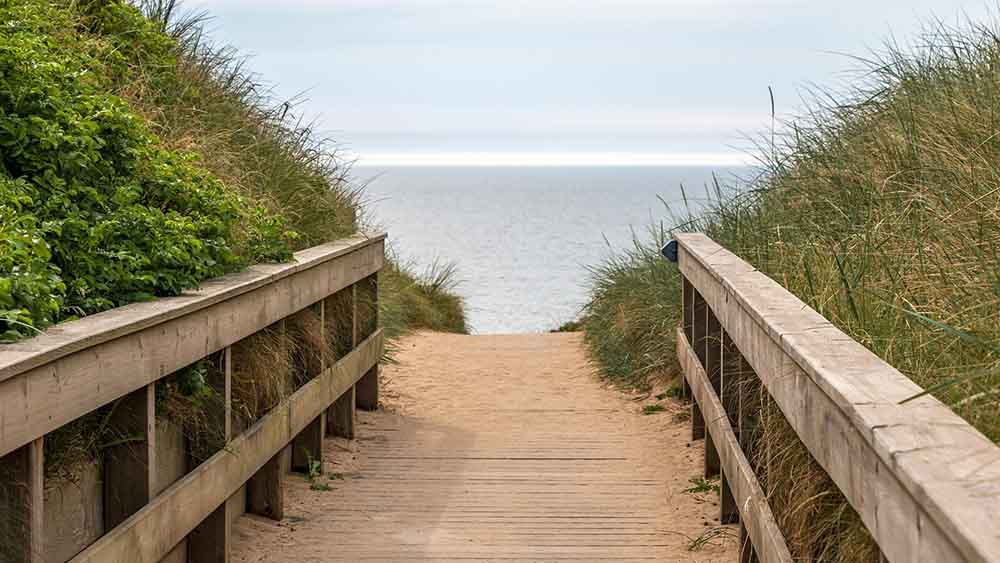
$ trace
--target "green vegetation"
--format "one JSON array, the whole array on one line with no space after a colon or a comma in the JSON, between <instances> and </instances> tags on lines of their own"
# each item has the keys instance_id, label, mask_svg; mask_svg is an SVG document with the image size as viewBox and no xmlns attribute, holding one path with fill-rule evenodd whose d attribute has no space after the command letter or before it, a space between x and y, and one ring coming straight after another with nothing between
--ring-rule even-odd
<instances>
[{"instance_id":1,"label":"green vegetation","mask_svg":"<svg viewBox=\"0 0 1000 563\"><path fill-rule=\"evenodd\" d=\"M258 259L287 259L290 255L281 221L239 196L197 165L198 157L190 152L167 150L123 98L110 94L121 87L134 67L154 69L174 65L173 45L134 9L120 3L91 1L64 6L42 2L9 2L0 7L0 17L6 24L0 32L0 182L0 230L6 235L0 243L0 266L5 274L0 283L0 340L17 340L66 317L92 313L126 303L180 292L206 278L221 274ZM239 247L237 224L255 244Z\"/></svg>"},{"instance_id":2,"label":"green vegetation","mask_svg":"<svg viewBox=\"0 0 1000 563\"><path fill-rule=\"evenodd\" d=\"M608 378L624 385L642 387L649 384L651 376L675 370L676 364L675 354L676 348L674 333L680 319L680 278L676 267L659 256L659 248L669 237L664 229L657 228L651 232L651 241L648 245L637 239L632 247L610 257L605 263L591 267L591 299L587 305L583 323L585 338L590 353Z\"/></svg>"},{"instance_id":3,"label":"green vegetation","mask_svg":"<svg viewBox=\"0 0 1000 563\"><path fill-rule=\"evenodd\" d=\"M403 263L397 259L391 259L381 275L380 314L390 339L396 337L403 331L422 329L465 334L467 330L463 301L454 291L459 282L455 265L434 262L422 273L418 274L412 266Z\"/></svg>"},{"instance_id":4,"label":"green vegetation","mask_svg":"<svg viewBox=\"0 0 1000 563\"><path fill-rule=\"evenodd\" d=\"M720 486L718 478L713 478L707 479L703 477L693 477L688 480L693 485L683 491L686 493L691 494L696 494L715 493L716 495L720 494Z\"/></svg>"},{"instance_id":5,"label":"green vegetation","mask_svg":"<svg viewBox=\"0 0 1000 563\"><path fill-rule=\"evenodd\" d=\"M310 484L310 489L316 491L321 491L326 492L332 490L332 487L328 484L319 480L323 473L323 465L322 461L314 458L308 449L303 449L303 452L307 459L307 471L304 477Z\"/></svg>"},{"instance_id":6,"label":"green vegetation","mask_svg":"<svg viewBox=\"0 0 1000 563\"><path fill-rule=\"evenodd\" d=\"M259 262L289 260L292 251L354 233L359 228L359 190L349 182L349 168L337 156L335 146L293 116L291 103L273 101L233 48L212 46L202 35L202 15L181 15L174 0L142 0L137 8L121 0L56 1L14 0L0 8L0 138L0 341L19 340L51 324L132 302L176 294L206 279ZM452 291L453 268L439 268L428 278L417 278L407 269L395 267L382 297L397 301L402 312L386 319L410 324L391 327L396 334L414 326L465 331L462 304Z\"/></svg>"},{"instance_id":7,"label":"green vegetation","mask_svg":"<svg viewBox=\"0 0 1000 563\"><path fill-rule=\"evenodd\" d=\"M212 44L202 33L203 14L183 14L172 0L11 0L0 3L0 234L0 343L28 338L52 324L126 304L176 294L204 280L260 262L290 260L293 251L355 233L362 227L360 189L351 183L349 166L337 155L336 147L295 116L292 102L274 100L234 48ZM304 382L295 379L325 346L333 358L343 354L344 327L329 316L325 343L317 316L306 311L287 322L288 330L267 329L234 346L233 408L242 425L256 420ZM391 339L417 327L465 332L463 302L454 294L455 268L436 266L421 276L393 261L380 277L380 320ZM209 358L164 379L157 389L158 412L182 429L196 457L218 450L218 424L211 414L219 398L208 383L217 369ZM96 456L102 448L123 438L109 423L114 407L109 405L46 436L46 472L72 481L75 466ZM367 324L375 313L366 309L362 316Z\"/></svg>"},{"instance_id":8,"label":"green vegetation","mask_svg":"<svg viewBox=\"0 0 1000 563\"><path fill-rule=\"evenodd\" d=\"M1000 327L995 320L1000 301L1000 138L1000 32L995 25L970 24L958 29L936 24L928 28L915 49L907 51L893 45L863 63L863 73L851 91L816 94L808 113L761 141L762 170L742 186L710 186L708 209L672 222L670 229L700 230L773 277L847 333L934 394L995 441L1000 439ZM658 247L669 238L669 229L657 226L650 237L593 270L592 300L584 316L589 349L608 377L630 385L674 370L674 330L680 320L679 277L675 267L658 256ZM813 461L773 404L765 402L759 437L770 456L757 467L794 558L803 561L878 561L878 552L865 528L823 471Z\"/></svg>"},{"instance_id":9,"label":"green vegetation","mask_svg":"<svg viewBox=\"0 0 1000 563\"><path fill-rule=\"evenodd\" d=\"M661 404L649 404L643 406L641 411L643 415L649 415L656 414L662 412L666 410L665 406Z\"/></svg>"}]
</instances>

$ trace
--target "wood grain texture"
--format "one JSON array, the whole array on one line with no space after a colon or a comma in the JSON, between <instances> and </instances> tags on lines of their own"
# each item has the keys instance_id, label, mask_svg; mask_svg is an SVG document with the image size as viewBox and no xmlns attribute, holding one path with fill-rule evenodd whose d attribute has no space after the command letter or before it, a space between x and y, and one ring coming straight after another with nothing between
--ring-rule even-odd
<instances>
[{"instance_id":1,"label":"wood grain texture","mask_svg":"<svg viewBox=\"0 0 1000 563\"><path fill-rule=\"evenodd\" d=\"M75 563L117 561L157 562L234 494L270 460L289 444L307 424L321 415L326 408L378 362L383 350L383 334L380 329L350 353L301 388L286 401L271 411L215 455L175 483L145 507L73 559Z\"/></svg>"},{"instance_id":2,"label":"wood grain texture","mask_svg":"<svg viewBox=\"0 0 1000 563\"><path fill-rule=\"evenodd\" d=\"M290 462L287 458L290 454L290 448L283 448L269 460L247 481L247 512L279 521L284 518L284 498L283 489L286 466L290 466Z\"/></svg>"},{"instance_id":3,"label":"wood grain texture","mask_svg":"<svg viewBox=\"0 0 1000 563\"><path fill-rule=\"evenodd\" d=\"M383 409L358 412L357 441L329 438L324 481L333 490L316 492L303 478L286 480L286 521L278 523L258 518L244 518L236 525L233 559L242 563L397 561L582 561L668 561L698 563L723 563L736 561L735 528L726 528L726 540L718 538L698 551L689 550L690 541L716 526L717 507L684 491L701 468L700 445L687 443L686 421L673 420L669 412L645 416L639 403L603 384L589 367L579 333L470 336L420 333L407 336L398 344L397 363L383 367ZM679 413L682 405L670 402L668 408Z\"/></svg>"},{"instance_id":4,"label":"wood grain texture","mask_svg":"<svg viewBox=\"0 0 1000 563\"><path fill-rule=\"evenodd\" d=\"M115 404L109 422L116 434L122 437L123 443L112 445L103 449L103 507L104 529L112 529L140 509L152 498L156 483L156 440L155 385L149 385L119 399Z\"/></svg>"},{"instance_id":5,"label":"wood grain texture","mask_svg":"<svg viewBox=\"0 0 1000 563\"><path fill-rule=\"evenodd\" d=\"M704 298L815 459L825 469L860 516L890 561L1000 561L1000 512L995 508L1000 494L1000 448L930 395L904 404L899 402L922 391L916 384L848 336L784 288L702 234L679 234L679 266L684 276Z\"/></svg>"},{"instance_id":6,"label":"wood grain texture","mask_svg":"<svg viewBox=\"0 0 1000 563\"><path fill-rule=\"evenodd\" d=\"M0 457L77 418L214 353L358 281L370 278L384 263L383 239L379 237L362 240L355 239L323 245L298 253L294 264L254 266L250 271L206 282L197 292L124 307L54 327L42 335L22 343L0 346Z\"/></svg>"},{"instance_id":7,"label":"wood grain texture","mask_svg":"<svg viewBox=\"0 0 1000 563\"><path fill-rule=\"evenodd\" d=\"M792 559L763 491L749 462L743 453L721 400L717 395L698 357L688 341L683 329L677 329L677 354L685 378L692 391L693 396L704 414L707 430L715 442L728 487L758 557L764 563L790 563Z\"/></svg>"},{"instance_id":8,"label":"wood grain texture","mask_svg":"<svg viewBox=\"0 0 1000 563\"><path fill-rule=\"evenodd\" d=\"M52 327L39 336L20 342L3 345L0 357L0 382L77 351L97 345L188 314L261 287L370 246L383 248L386 234L378 233L370 235L359 235L315 246L295 253L292 262L281 264L260 264L252 266L243 271L203 282L198 289L188 291L177 297L163 298L148 302L132 304ZM366 278L373 272L361 273L358 279Z\"/></svg>"},{"instance_id":9,"label":"wood grain texture","mask_svg":"<svg viewBox=\"0 0 1000 563\"><path fill-rule=\"evenodd\" d=\"M353 386L339 398L335 402L328 411L327 434L344 438L351 440L355 438L355 410L356 398L355 391L356 387Z\"/></svg>"}]
</instances>

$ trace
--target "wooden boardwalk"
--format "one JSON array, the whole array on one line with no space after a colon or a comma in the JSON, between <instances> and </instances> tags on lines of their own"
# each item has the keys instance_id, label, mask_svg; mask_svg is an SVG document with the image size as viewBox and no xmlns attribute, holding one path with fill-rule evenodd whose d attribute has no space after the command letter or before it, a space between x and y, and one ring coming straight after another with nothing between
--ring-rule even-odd
<instances>
[{"instance_id":1,"label":"wooden boardwalk","mask_svg":"<svg viewBox=\"0 0 1000 563\"><path fill-rule=\"evenodd\" d=\"M718 496L683 493L701 469L700 443L689 443L690 431L669 412L648 416L639 414L642 404L602 386L588 370L577 335L461 336L418 334L403 341L400 364L384 369L384 411L360 414L357 441L330 439L322 481L331 491L312 490L303 477L289 478L285 520L278 523L247 515L236 524L233 561L547 561L735 561L735 543L732 539L711 542L699 551L689 550L690 541L718 527ZM730 539L733 528L716 529Z\"/></svg>"}]
</instances>

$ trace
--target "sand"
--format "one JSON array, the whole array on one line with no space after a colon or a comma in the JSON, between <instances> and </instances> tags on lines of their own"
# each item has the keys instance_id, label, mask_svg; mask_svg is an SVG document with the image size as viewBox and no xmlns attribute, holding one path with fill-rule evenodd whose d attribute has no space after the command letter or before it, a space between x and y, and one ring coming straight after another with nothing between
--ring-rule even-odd
<instances>
[{"instance_id":1,"label":"sand","mask_svg":"<svg viewBox=\"0 0 1000 563\"><path fill-rule=\"evenodd\" d=\"M624 394L600 382L587 362L579 334L470 336L418 333L402 340L397 364L383 368L382 411L358 414L358 438L354 441L327 439L323 478L330 491L313 490L302 476L289 476L286 483L286 517L281 523L247 515L236 523L233 562L393 561L736 561L736 528L718 524L718 495L685 493L701 469L702 443L692 441L682 405L665 400L666 411L643 416L642 406L657 402L653 394ZM698 537L709 541L694 551L690 546Z\"/></svg>"}]
</instances>

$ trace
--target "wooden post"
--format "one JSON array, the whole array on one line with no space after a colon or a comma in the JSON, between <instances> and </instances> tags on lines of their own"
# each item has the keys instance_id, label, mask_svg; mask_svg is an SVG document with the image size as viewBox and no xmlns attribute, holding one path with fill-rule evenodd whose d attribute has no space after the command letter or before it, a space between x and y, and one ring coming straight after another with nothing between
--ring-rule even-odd
<instances>
[{"instance_id":1,"label":"wooden post","mask_svg":"<svg viewBox=\"0 0 1000 563\"><path fill-rule=\"evenodd\" d=\"M320 316L321 333L323 345L321 351L320 364L321 372L325 371L329 365L329 345L326 322L326 299L323 299L317 304Z\"/></svg>"},{"instance_id":2,"label":"wooden post","mask_svg":"<svg viewBox=\"0 0 1000 563\"><path fill-rule=\"evenodd\" d=\"M721 394L720 399L726 411L727 418L739 440L739 400L742 378L741 365L742 356L727 332L722 329L720 347L721 359L720 386ZM740 513L724 471L720 471L720 522L724 524L736 523L740 521Z\"/></svg>"},{"instance_id":3,"label":"wooden post","mask_svg":"<svg viewBox=\"0 0 1000 563\"><path fill-rule=\"evenodd\" d=\"M689 342L693 342L693 304L694 290L692 285L686 278L682 276L682 329ZM686 379L682 373L680 377L681 388L680 397L683 400L692 400L691 391Z\"/></svg>"},{"instance_id":4,"label":"wooden post","mask_svg":"<svg viewBox=\"0 0 1000 563\"><path fill-rule=\"evenodd\" d=\"M359 325L358 302L357 290L358 284L356 283L351 285L352 316L351 320L352 326L352 349L357 346L359 339Z\"/></svg>"},{"instance_id":5,"label":"wooden post","mask_svg":"<svg viewBox=\"0 0 1000 563\"><path fill-rule=\"evenodd\" d=\"M720 524L734 524L740 522L740 515L738 506L726 477L724 470L720 470Z\"/></svg>"},{"instance_id":6,"label":"wooden post","mask_svg":"<svg viewBox=\"0 0 1000 563\"><path fill-rule=\"evenodd\" d=\"M350 439L355 438L355 411L357 403L356 394L356 387L354 386L339 397L329 409L326 426L327 434ZM359 340L358 284L353 284L348 294L345 289L331 298L336 299L342 299L344 295L350 299L350 318L344 325L349 326L351 335L350 342L351 351L358 346ZM338 306L336 310L341 311L343 307ZM347 349L342 351L347 354Z\"/></svg>"},{"instance_id":7,"label":"wooden post","mask_svg":"<svg viewBox=\"0 0 1000 563\"><path fill-rule=\"evenodd\" d=\"M325 432L326 415L321 414L308 425L292 442L291 467L293 471L308 473L310 469L310 462L316 462L322 463L323 455L323 443Z\"/></svg>"},{"instance_id":8,"label":"wooden post","mask_svg":"<svg viewBox=\"0 0 1000 563\"><path fill-rule=\"evenodd\" d=\"M189 563L228 563L230 559L231 520L228 510L229 502L224 502L189 534L187 539Z\"/></svg>"},{"instance_id":9,"label":"wooden post","mask_svg":"<svg viewBox=\"0 0 1000 563\"><path fill-rule=\"evenodd\" d=\"M378 409L379 385L378 378L379 366L375 364L356 384L356 406L362 410L373 411Z\"/></svg>"},{"instance_id":10,"label":"wooden post","mask_svg":"<svg viewBox=\"0 0 1000 563\"><path fill-rule=\"evenodd\" d=\"M29 518L28 543L30 550L29 562L35 563L43 561L44 517L44 438L39 438L28 444L28 489L27 493L28 505L27 510Z\"/></svg>"},{"instance_id":11,"label":"wooden post","mask_svg":"<svg viewBox=\"0 0 1000 563\"><path fill-rule=\"evenodd\" d=\"M695 291L692 284L686 277L682 277L683 323L683 330L690 343L694 341L694 307Z\"/></svg>"},{"instance_id":12,"label":"wooden post","mask_svg":"<svg viewBox=\"0 0 1000 563\"><path fill-rule=\"evenodd\" d=\"M757 559L753 545L750 539L745 525L741 524L740 526L739 547L739 559L740 563L756 563L758 559Z\"/></svg>"},{"instance_id":13,"label":"wooden post","mask_svg":"<svg viewBox=\"0 0 1000 563\"><path fill-rule=\"evenodd\" d=\"M706 366L705 349L706 351L705 341L707 333L707 317L705 313L707 305L701 295L692 288L691 307L691 316L692 326L690 343L703 367ZM706 437L704 418L696 401L692 400L692 440L698 440ZM706 444L706 451L709 445Z\"/></svg>"},{"instance_id":14,"label":"wooden post","mask_svg":"<svg viewBox=\"0 0 1000 563\"><path fill-rule=\"evenodd\" d=\"M103 509L105 530L109 531L146 505L152 497L156 482L155 477L155 433L155 382L123 397L113 404L110 425L120 443L105 448L103 462Z\"/></svg>"},{"instance_id":15,"label":"wooden post","mask_svg":"<svg viewBox=\"0 0 1000 563\"><path fill-rule=\"evenodd\" d=\"M44 488L44 438L40 438L0 458L0 561L39 563L43 562Z\"/></svg>"},{"instance_id":16,"label":"wooden post","mask_svg":"<svg viewBox=\"0 0 1000 563\"><path fill-rule=\"evenodd\" d=\"M332 435L349 439L354 439L355 435L355 422L356 388L352 386L337 399L330 409L331 414L329 422L330 426L329 431Z\"/></svg>"},{"instance_id":17,"label":"wooden post","mask_svg":"<svg viewBox=\"0 0 1000 563\"><path fill-rule=\"evenodd\" d=\"M287 464L288 448L284 448L273 457L247 482L247 512L263 516L280 521L284 518L283 484L285 469Z\"/></svg>"},{"instance_id":18,"label":"wooden post","mask_svg":"<svg viewBox=\"0 0 1000 563\"><path fill-rule=\"evenodd\" d=\"M378 280L376 274L361 281L355 289L354 314L356 329L355 336L356 342L371 335L378 329ZM379 385L379 366L375 365L361 378L357 382L355 386L356 407L364 410L373 411L378 409ZM359 312L363 307L367 314L366 318L362 319Z\"/></svg>"},{"instance_id":19,"label":"wooden post","mask_svg":"<svg viewBox=\"0 0 1000 563\"><path fill-rule=\"evenodd\" d=\"M758 460L757 452L755 446L755 436L761 410L760 383L757 375L742 355L738 355L739 365L740 381L738 389L738 423L735 429L741 448L752 466L756 467Z\"/></svg>"},{"instance_id":20,"label":"wooden post","mask_svg":"<svg viewBox=\"0 0 1000 563\"><path fill-rule=\"evenodd\" d=\"M224 502L217 509L197 526L188 536L188 563L229 563L231 546L231 516L228 502ZM224 399L223 423L224 429L224 442L228 443L233 437L232 410L232 360L231 347L226 347L222 356L222 379L210 382L215 389Z\"/></svg>"},{"instance_id":21,"label":"wooden post","mask_svg":"<svg viewBox=\"0 0 1000 563\"><path fill-rule=\"evenodd\" d=\"M722 330L720 322L707 304L703 302L703 307L705 319L704 323L705 331L700 344L702 348L702 362L709 380L716 395L721 395L722 347ZM720 459L711 434L705 432L705 442L704 473L706 478L721 475Z\"/></svg>"}]
</instances>

